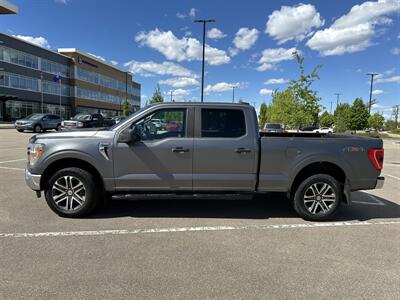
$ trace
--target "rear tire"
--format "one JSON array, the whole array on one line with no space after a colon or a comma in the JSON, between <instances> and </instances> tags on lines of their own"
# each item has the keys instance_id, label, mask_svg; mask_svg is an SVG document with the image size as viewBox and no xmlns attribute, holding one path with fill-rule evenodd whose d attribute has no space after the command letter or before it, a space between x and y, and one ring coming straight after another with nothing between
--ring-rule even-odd
<instances>
[{"instance_id":1,"label":"rear tire","mask_svg":"<svg viewBox=\"0 0 400 300\"><path fill-rule=\"evenodd\" d=\"M325 221L332 218L339 208L343 198L343 193L339 183L336 179L329 175L323 174L317 174L304 179L301 183L300 183L295 192L293 199L293 203L294 209L303 219L311 221Z\"/></svg>"},{"instance_id":2,"label":"rear tire","mask_svg":"<svg viewBox=\"0 0 400 300\"><path fill-rule=\"evenodd\" d=\"M94 177L88 171L78 168L66 168L58 171L51 177L45 189L45 196L48 206L56 213L60 216L65 217L74 218L87 216L96 208L97 200L97 195Z\"/></svg>"},{"instance_id":3,"label":"rear tire","mask_svg":"<svg viewBox=\"0 0 400 300\"><path fill-rule=\"evenodd\" d=\"M56 128L56 131L61 131L61 126L59 123Z\"/></svg>"},{"instance_id":4,"label":"rear tire","mask_svg":"<svg viewBox=\"0 0 400 300\"><path fill-rule=\"evenodd\" d=\"M40 133L42 130L41 126L39 125L35 125L34 130L32 130L36 133Z\"/></svg>"}]
</instances>

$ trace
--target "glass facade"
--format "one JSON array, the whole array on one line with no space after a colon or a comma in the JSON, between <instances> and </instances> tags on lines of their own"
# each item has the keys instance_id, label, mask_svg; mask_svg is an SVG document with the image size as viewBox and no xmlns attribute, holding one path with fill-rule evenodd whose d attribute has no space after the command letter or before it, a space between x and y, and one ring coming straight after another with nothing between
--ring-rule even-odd
<instances>
[{"instance_id":1,"label":"glass facade","mask_svg":"<svg viewBox=\"0 0 400 300\"><path fill-rule=\"evenodd\" d=\"M0 46L0 60L3 61L35 69L38 69L39 63L39 58L36 56L22 52L17 50L2 46Z\"/></svg>"},{"instance_id":2,"label":"glass facade","mask_svg":"<svg viewBox=\"0 0 400 300\"><path fill-rule=\"evenodd\" d=\"M41 59L41 70L46 72L58 75L58 74L64 77L70 77L70 69L68 66L51 61L45 59Z\"/></svg>"},{"instance_id":3,"label":"glass facade","mask_svg":"<svg viewBox=\"0 0 400 300\"><path fill-rule=\"evenodd\" d=\"M23 118L33 113L42 113L41 107L41 103L9 100L10 101L6 101L6 108L4 116L6 120L14 120L18 119ZM60 115L60 109L59 105L48 104L44 104L43 109L43 113L50 113ZM69 118L71 115L71 106L61 106L61 116L64 118Z\"/></svg>"},{"instance_id":4,"label":"glass facade","mask_svg":"<svg viewBox=\"0 0 400 300\"><path fill-rule=\"evenodd\" d=\"M31 91L38 92L40 91L39 84L39 79L30 77L28 77L16 74L4 72L5 73L0 73L0 86L8 87L13 88Z\"/></svg>"},{"instance_id":5,"label":"glass facade","mask_svg":"<svg viewBox=\"0 0 400 300\"><path fill-rule=\"evenodd\" d=\"M104 117L110 118L115 116L119 115L119 111L114 110L100 109L95 108L83 107L82 108L81 106L76 108L76 114L80 114L78 113L85 114L95 114L100 113Z\"/></svg>"},{"instance_id":6,"label":"glass facade","mask_svg":"<svg viewBox=\"0 0 400 300\"><path fill-rule=\"evenodd\" d=\"M45 81L43 81L43 93L58 95L60 94L60 84L55 82ZM62 96L66 96L67 97L71 96L71 88L69 85L61 84L61 91Z\"/></svg>"},{"instance_id":7,"label":"glass facade","mask_svg":"<svg viewBox=\"0 0 400 300\"><path fill-rule=\"evenodd\" d=\"M117 104L120 104L125 98L123 97L98 91L96 91L79 87L76 88L77 91L76 96L80 98L88 99L106 102Z\"/></svg>"}]
</instances>

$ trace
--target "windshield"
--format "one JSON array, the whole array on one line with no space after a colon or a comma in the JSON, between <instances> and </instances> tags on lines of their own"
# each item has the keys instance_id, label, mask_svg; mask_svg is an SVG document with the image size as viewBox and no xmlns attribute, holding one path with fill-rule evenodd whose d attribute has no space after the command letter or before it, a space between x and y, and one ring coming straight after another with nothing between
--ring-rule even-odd
<instances>
[{"instance_id":1,"label":"windshield","mask_svg":"<svg viewBox=\"0 0 400 300\"><path fill-rule=\"evenodd\" d=\"M280 124L268 123L270 124L266 124L265 127L267 129L281 129L281 125Z\"/></svg>"},{"instance_id":2,"label":"windshield","mask_svg":"<svg viewBox=\"0 0 400 300\"><path fill-rule=\"evenodd\" d=\"M106 129L108 130L112 130L118 126L119 126L125 123L126 122L132 117L142 112L148 108L150 106L145 106L143 107L137 111L127 117L120 122L119 122L108 128Z\"/></svg>"},{"instance_id":3,"label":"windshield","mask_svg":"<svg viewBox=\"0 0 400 300\"><path fill-rule=\"evenodd\" d=\"M76 115L71 119L76 120L91 120L91 115L85 114L78 114Z\"/></svg>"},{"instance_id":4,"label":"windshield","mask_svg":"<svg viewBox=\"0 0 400 300\"><path fill-rule=\"evenodd\" d=\"M40 119L45 115L41 114L34 114L27 116L26 119L33 120L38 120Z\"/></svg>"}]
</instances>

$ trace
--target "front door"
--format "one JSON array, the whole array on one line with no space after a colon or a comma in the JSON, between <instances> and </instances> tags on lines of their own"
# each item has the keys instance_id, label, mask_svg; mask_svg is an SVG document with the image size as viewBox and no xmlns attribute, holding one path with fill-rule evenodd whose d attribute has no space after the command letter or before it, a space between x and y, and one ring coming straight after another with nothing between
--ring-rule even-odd
<instances>
[{"instance_id":1,"label":"front door","mask_svg":"<svg viewBox=\"0 0 400 300\"><path fill-rule=\"evenodd\" d=\"M192 191L192 185L193 136L188 129L188 108L171 108L154 110L129 126L140 133L140 140L130 144L124 143L116 143L114 150L114 171L117 190L174 191L180 190L185 191Z\"/></svg>"}]
</instances>

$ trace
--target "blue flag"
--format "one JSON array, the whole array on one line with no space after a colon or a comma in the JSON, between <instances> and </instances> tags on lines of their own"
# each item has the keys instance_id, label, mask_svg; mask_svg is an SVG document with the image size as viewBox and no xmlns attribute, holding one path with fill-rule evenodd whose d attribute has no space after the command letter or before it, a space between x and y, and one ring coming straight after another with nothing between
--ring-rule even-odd
<instances>
[{"instance_id":1,"label":"blue flag","mask_svg":"<svg viewBox=\"0 0 400 300\"><path fill-rule=\"evenodd\" d=\"M53 77L53 81L56 82L60 81L61 80L61 76L60 75L56 75Z\"/></svg>"}]
</instances>

